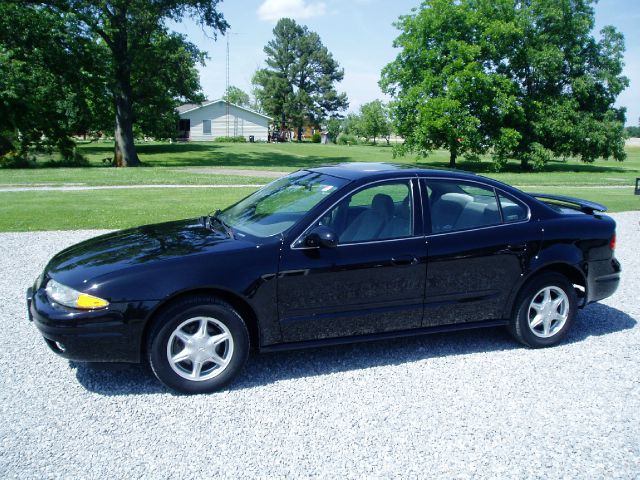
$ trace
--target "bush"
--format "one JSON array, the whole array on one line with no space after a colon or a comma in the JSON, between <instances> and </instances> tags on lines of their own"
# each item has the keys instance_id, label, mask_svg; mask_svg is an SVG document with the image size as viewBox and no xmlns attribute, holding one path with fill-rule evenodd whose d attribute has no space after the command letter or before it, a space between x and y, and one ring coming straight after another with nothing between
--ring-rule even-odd
<instances>
[{"instance_id":1,"label":"bush","mask_svg":"<svg viewBox=\"0 0 640 480\"><path fill-rule=\"evenodd\" d=\"M311 139L312 143L320 143L321 141L321 134L317 132L313 134Z\"/></svg>"},{"instance_id":2,"label":"bush","mask_svg":"<svg viewBox=\"0 0 640 480\"><path fill-rule=\"evenodd\" d=\"M224 143L246 143L247 139L243 136L232 136L228 137L218 137L214 140L215 142Z\"/></svg>"},{"instance_id":3,"label":"bush","mask_svg":"<svg viewBox=\"0 0 640 480\"><path fill-rule=\"evenodd\" d=\"M22 155L15 151L10 151L0 155L0 168L30 168L35 167L35 161L26 155Z\"/></svg>"},{"instance_id":4,"label":"bush","mask_svg":"<svg viewBox=\"0 0 640 480\"><path fill-rule=\"evenodd\" d=\"M536 142L531 144L531 151L527 154L529 161L533 166L533 170L541 170L547 163L553 159L553 152L540 144Z\"/></svg>"},{"instance_id":5,"label":"bush","mask_svg":"<svg viewBox=\"0 0 640 480\"><path fill-rule=\"evenodd\" d=\"M338 137L336 142L340 145L356 145L359 143L358 138L354 135L341 133Z\"/></svg>"}]
</instances>

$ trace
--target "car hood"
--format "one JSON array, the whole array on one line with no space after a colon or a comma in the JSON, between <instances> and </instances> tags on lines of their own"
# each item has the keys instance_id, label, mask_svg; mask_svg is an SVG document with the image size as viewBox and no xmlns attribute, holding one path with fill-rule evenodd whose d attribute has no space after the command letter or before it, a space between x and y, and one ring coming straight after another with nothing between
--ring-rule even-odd
<instances>
[{"instance_id":1,"label":"car hood","mask_svg":"<svg viewBox=\"0 0 640 480\"><path fill-rule=\"evenodd\" d=\"M205 227L201 219L191 219L143 226L119 231L96 237L72 246L56 254L46 267L46 275L74 288L78 288L90 280L114 272L165 261L178 257L182 257L214 252L228 252L253 246L249 241L230 239L222 232Z\"/></svg>"}]
</instances>

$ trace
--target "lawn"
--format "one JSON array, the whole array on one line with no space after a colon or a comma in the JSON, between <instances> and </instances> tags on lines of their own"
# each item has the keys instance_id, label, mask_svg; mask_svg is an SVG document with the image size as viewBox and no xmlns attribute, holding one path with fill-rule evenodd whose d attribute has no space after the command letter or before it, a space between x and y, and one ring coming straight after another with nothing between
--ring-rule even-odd
<instances>
[{"instance_id":1,"label":"lawn","mask_svg":"<svg viewBox=\"0 0 640 480\"><path fill-rule=\"evenodd\" d=\"M387 146L348 146L309 144L264 144L191 143L187 144L147 143L138 145L138 151L144 166L136 169L117 169L104 165L102 159L111 157L112 145L107 143L89 143L79 146L92 166L83 168L40 168L17 170L0 170L0 231L94 228L117 228L197 215L228 205L250 192L252 188L162 189L135 189L70 192L35 191L31 192L2 192L1 187L47 185L159 185L163 184L194 185L242 184L261 185L271 180L258 175L241 175L236 172L220 172L215 169L288 172L304 167L343 162L392 162L415 165L426 168L447 168L448 152L437 151L427 158L411 156L394 158L392 148ZM519 187L526 191L567 194L605 203L611 211L640 210L640 197L632 194L636 177L640 177L640 148L627 148L628 159L622 162L600 160L588 165L575 160L550 162L543 171L523 173L515 161L508 164L505 172L493 173L491 161L487 158L479 162L458 162L459 168L491 177Z\"/></svg>"},{"instance_id":2,"label":"lawn","mask_svg":"<svg viewBox=\"0 0 640 480\"><path fill-rule=\"evenodd\" d=\"M140 189L57 192L44 191L0 193L0 200L7 199L0 203L0 231L72 230L77 229L117 229L146 224L204 215L233 203L252 192L254 188L222 188L210 189L202 188L194 189L184 188L182 189Z\"/></svg>"}]
</instances>

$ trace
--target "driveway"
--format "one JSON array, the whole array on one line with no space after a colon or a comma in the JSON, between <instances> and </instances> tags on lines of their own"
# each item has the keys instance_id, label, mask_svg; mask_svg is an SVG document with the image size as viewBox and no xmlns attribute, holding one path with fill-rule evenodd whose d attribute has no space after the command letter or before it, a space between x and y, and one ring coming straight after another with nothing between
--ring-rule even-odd
<instances>
[{"instance_id":1,"label":"driveway","mask_svg":"<svg viewBox=\"0 0 640 480\"><path fill-rule=\"evenodd\" d=\"M243 376L228 391L193 397L172 394L160 386L145 367L134 365L87 365L67 362L50 352L33 326L26 319L24 292L54 252L100 232L84 231L0 234L0 316L4 324L0 332L0 473L3 478L133 478L346 477L461 478L484 477L533 478L639 478L640 470L640 305L639 211L612 215L618 222L618 255L624 268L622 285L614 297L582 310L566 343L551 349L529 350L516 343L500 328L311 350L251 356Z\"/></svg>"}]
</instances>

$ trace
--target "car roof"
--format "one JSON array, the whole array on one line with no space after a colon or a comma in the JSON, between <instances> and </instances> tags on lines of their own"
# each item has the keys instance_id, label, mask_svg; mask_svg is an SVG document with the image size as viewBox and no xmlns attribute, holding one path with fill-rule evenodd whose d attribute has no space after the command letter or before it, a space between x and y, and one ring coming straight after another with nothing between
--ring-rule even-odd
<instances>
[{"instance_id":1,"label":"car roof","mask_svg":"<svg viewBox=\"0 0 640 480\"><path fill-rule=\"evenodd\" d=\"M441 177L465 179L479 179L478 176L472 173L462 171L418 168L410 165L404 165L389 163L351 162L310 168L308 170L325 174L350 180L358 180L366 178L393 178L399 176L418 176Z\"/></svg>"}]
</instances>

